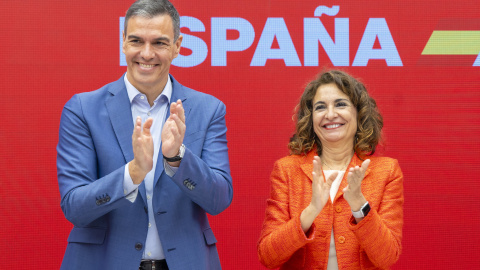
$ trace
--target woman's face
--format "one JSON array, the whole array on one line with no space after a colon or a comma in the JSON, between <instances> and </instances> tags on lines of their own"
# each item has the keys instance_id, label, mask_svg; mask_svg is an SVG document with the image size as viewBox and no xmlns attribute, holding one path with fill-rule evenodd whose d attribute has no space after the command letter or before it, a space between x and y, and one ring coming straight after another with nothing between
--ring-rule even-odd
<instances>
[{"instance_id":1,"label":"woman's face","mask_svg":"<svg viewBox=\"0 0 480 270\"><path fill-rule=\"evenodd\" d=\"M322 144L341 143L353 146L353 142L357 127L357 110L349 99L347 95L342 92L334 83L319 86L313 100L313 115L312 113L314 131L322 143Z\"/></svg>"}]
</instances>

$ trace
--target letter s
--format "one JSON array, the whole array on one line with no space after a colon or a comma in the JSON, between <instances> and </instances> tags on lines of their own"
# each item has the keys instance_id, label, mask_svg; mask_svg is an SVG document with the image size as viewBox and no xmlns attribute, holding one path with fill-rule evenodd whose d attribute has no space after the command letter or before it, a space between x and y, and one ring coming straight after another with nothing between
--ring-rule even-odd
<instances>
[{"instance_id":1,"label":"letter s","mask_svg":"<svg viewBox=\"0 0 480 270\"><path fill-rule=\"evenodd\" d=\"M206 44L202 39L192 35L182 33L183 39L182 46L191 50L193 54L186 56L180 54L172 61L172 65L180 67L191 67L196 66L204 62L207 56L208 52L208 48ZM185 16L181 16L180 21L180 28L184 27L189 29L192 32L205 32L205 27L202 22L198 19L193 17Z\"/></svg>"}]
</instances>

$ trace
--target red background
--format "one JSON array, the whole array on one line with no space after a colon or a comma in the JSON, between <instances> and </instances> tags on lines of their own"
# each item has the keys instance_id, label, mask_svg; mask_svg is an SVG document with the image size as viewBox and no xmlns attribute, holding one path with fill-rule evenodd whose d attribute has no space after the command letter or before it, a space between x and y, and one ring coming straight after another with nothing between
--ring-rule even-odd
<instances>
[{"instance_id":1,"label":"red background","mask_svg":"<svg viewBox=\"0 0 480 270\"><path fill-rule=\"evenodd\" d=\"M293 110L306 84L322 69L334 67L320 45L320 67L287 67L282 60L268 60L264 67L249 67L267 17L283 17L303 66L303 18L311 16L318 5L340 5L340 13L335 17L349 18L351 66L369 18L385 18L403 63L402 67L389 67L384 60L370 60L366 67L341 67L364 82L376 100L385 120L384 136L386 141L379 154L399 159L405 178L405 216L403 253L393 269L480 269L480 201L479 197L480 149L480 67L473 67L476 56L425 57L420 54L440 21L471 19L478 22L480 6L479 0L465 1L322 1L213 1L176 0L175 4L181 16L190 16L201 20L207 30L202 33L183 31L204 39L209 49L207 59L200 65L189 68L171 67L171 73L182 84L217 97L227 105L227 133L235 199L224 213L209 219L217 238L223 269L264 269L257 260L256 247L269 191L269 176L274 161L288 154L286 144L293 131ZM0 240L0 269L58 269L61 263L71 225L61 213L55 165L59 120L63 105L75 93L94 90L109 82L117 80L127 69L119 65L119 20L133 1L72 1L2 0L0 4L0 62L1 89L0 102ZM241 52L228 52L226 67L211 67L211 17L239 17L248 20L255 28L255 39L251 47ZM334 32L333 17L321 17L331 36Z\"/></svg>"}]
</instances>

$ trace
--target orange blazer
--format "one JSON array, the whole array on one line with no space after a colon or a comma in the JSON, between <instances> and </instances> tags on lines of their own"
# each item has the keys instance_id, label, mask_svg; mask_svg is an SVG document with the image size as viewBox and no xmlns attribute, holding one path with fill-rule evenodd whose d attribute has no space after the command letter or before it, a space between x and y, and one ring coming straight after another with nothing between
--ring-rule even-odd
<instances>
[{"instance_id":1,"label":"orange blazer","mask_svg":"<svg viewBox=\"0 0 480 270\"><path fill-rule=\"evenodd\" d=\"M356 225L347 201L343 197L343 190L347 184L345 173L333 203L329 200L306 234L302 230L300 223L300 214L311 203L312 185L313 158L316 154L316 148L305 155L290 155L277 161L271 174L271 193L267 203L266 214L257 248L259 258L262 264L269 268L292 269L326 269L328 261L331 233L333 229L339 269L388 269L398 260L402 248L403 204L404 200L403 191L403 176L397 160L385 157L368 157L371 161L361 185L363 195L368 201L371 207L369 214L360 222ZM348 167L359 165L363 163L355 154Z\"/></svg>"}]
</instances>

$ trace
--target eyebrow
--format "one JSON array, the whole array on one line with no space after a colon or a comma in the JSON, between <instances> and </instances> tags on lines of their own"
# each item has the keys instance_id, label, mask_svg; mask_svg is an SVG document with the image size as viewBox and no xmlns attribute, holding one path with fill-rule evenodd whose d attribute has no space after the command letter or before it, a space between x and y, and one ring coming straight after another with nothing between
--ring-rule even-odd
<instances>
[{"instance_id":1,"label":"eyebrow","mask_svg":"<svg viewBox=\"0 0 480 270\"><path fill-rule=\"evenodd\" d=\"M351 103L348 99L340 98L342 99L337 99L336 98L335 103L342 101L346 101L350 103ZM318 104L325 104L325 102L323 101L319 101L313 104L314 106Z\"/></svg>"},{"instance_id":2,"label":"eyebrow","mask_svg":"<svg viewBox=\"0 0 480 270\"><path fill-rule=\"evenodd\" d=\"M160 37L153 40L154 41L167 41L165 42L170 43L170 39L166 37ZM142 38L135 35L128 35L128 39L130 40L131 39L136 39L143 40Z\"/></svg>"}]
</instances>

